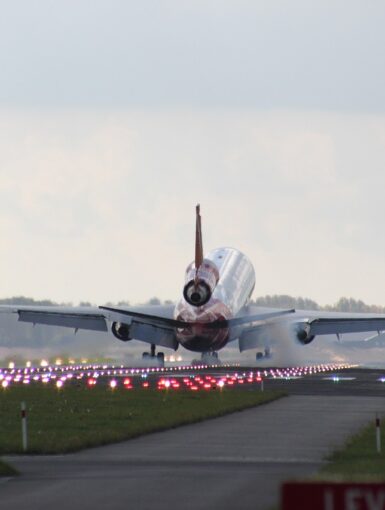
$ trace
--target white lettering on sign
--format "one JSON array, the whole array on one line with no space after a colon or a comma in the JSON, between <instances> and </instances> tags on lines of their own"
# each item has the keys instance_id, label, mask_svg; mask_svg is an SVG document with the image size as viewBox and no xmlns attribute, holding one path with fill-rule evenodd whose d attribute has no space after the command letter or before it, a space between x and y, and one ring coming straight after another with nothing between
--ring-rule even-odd
<instances>
[{"instance_id":1,"label":"white lettering on sign","mask_svg":"<svg viewBox=\"0 0 385 510\"><path fill-rule=\"evenodd\" d=\"M384 491L378 492L375 494L372 492L368 492L365 494L365 498L367 506L369 510L384 510L385 502L385 489Z\"/></svg>"},{"instance_id":2,"label":"white lettering on sign","mask_svg":"<svg viewBox=\"0 0 385 510\"><path fill-rule=\"evenodd\" d=\"M353 488L346 491L345 498L345 510L385 510L385 489L374 494L372 491L364 490L356 488ZM325 504L325 510L329 510L329 509ZM333 510L333 505L330 509ZM326 504L326 498L325 501Z\"/></svg>"},{"instance_id":3,"label":"white lettering on sign","mask_svg":"<svg viewBox=\"0 0 385 510\"><path fill-rule=\"evenodd\" d=\"M360 506L360 500L362 500L363 492L359 489L354 488L346 491L345 498L345 509L348 510L361 510Z\"/></svg>"},{"instance_id":4,"label":"white lettering on sign","mask_svg":"<svg viewBox=\"0 0 385 510\"><path fill-rule=\"evenodd\" d=\"M325 490L324 495L324 510L334 510L334 502L333 491L331 490Z\"/></svg>"}]
</instances>

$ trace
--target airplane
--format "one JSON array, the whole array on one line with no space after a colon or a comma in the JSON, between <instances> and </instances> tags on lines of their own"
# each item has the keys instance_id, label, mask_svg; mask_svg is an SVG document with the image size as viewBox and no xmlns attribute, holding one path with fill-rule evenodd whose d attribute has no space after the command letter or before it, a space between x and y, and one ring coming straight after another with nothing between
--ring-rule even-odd
<instances>
[{"instance_id":1,"label":"airplane","mask_svg":"<svg viewBox=\"0 0 385 510\"><path fill-rule=\"evenodd\" d=\"M235 248L225 247L214 249L204 256L200 207L196 205L195 257L186 270L182 296L176 305L124 307L101 306L97 307L27 306L0 305L0 311L17 313L19 322L74 328L75 332L82 330L106 332L110 329L113 335L121 341L140 340L150 345L150 350L143 353L143 359L164 366L164 352L156 352L157 346L176 350L180 347L201 354L201 359L206 363L218 363L218 352L233 342L238 342L239 352L257 348L256 361L270 357L272 343L279 347L280 339L284 335L303 345L311 344L317 336L335 334L340 341L342 334L358 332L376 332L379 336L385 329L385 316L377 314L353 314L312 311L297 311L293 309L275 309L258 307L251 303L251 297L256 284L255 270L248 257Z\"/></svg>"}]
</instances>

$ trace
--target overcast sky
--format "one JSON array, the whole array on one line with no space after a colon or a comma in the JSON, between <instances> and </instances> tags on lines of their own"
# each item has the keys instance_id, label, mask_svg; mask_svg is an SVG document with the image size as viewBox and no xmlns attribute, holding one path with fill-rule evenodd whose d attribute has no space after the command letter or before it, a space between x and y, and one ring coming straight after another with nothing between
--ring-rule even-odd
<instances>
[{"instance_id":1,"label":"overcast sky","mask_svg":"<svg viewBox=\"0 0 385 510\"><path fill-rule=\"evenodd\" d=\"M243 250L255 264L257 280L255 295L279 293L308 296L326 305L345 295L385 306L385 65L385 4L382 0L360 1L158 0L154 1L82 0L60 2L48 0L0 0L0 297L19 294L62 301L143 301L154 295L175 301L181 294L184 269L194 255L194 204L202 205L205 250L227 244Z\"/></svg>"}]
</instances>

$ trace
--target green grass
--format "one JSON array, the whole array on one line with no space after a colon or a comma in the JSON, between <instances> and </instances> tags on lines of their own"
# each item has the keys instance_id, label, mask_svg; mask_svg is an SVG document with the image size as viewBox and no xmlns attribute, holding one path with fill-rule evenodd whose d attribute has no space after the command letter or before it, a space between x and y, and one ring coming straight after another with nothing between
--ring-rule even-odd
<instances>
[{"instance_id":1,"label":"green grass","mask_svg":"<svg viewBox=\"0 0 385 510\"><path fill-rule=\"evenodd\" d=\"M0 392L0 455L22 453L21 436L20 404L23 400L27 403L28 421L29 453L44 454L64 453L91 447L120 441L145 434L207 419L259 405L283 396L283 391L268 391L264 392L229 389L194 392L188 391L173 391L145 389L125 390L124 388L112 390L101 386L92 388L69 386L59 391L51 387L33 385L29 387L23 386L9 388Z\"/></svg>"},{"instance_id":2,"label":"green grass","mask_svg":"<svg viewBox=\"0 0 385 510\"><path fill-rule=\"evenodd\" d=\"M351 437L346 444L341 450L337 451L329 458L330 462L320 472L316 479L338 481L381 481L385 480L385 430L382 428L381 440L382 444L382 453L378 454L376 450L375 427L373 423L366 427L357 434Z\"/></svg>"}]
</instances>

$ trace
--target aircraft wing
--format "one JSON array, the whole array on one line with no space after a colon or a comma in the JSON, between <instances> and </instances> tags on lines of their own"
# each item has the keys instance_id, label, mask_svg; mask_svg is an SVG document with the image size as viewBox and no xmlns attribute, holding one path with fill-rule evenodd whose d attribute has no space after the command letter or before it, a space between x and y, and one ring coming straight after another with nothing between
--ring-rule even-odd
<instances>
[{"instance_id":1,"label":"aircraft wing","mask_svg":"<svg viewBox=\"0 0 385 510\"><path fill-rule=\"evenodd\" d=\"M17 313L19 322L25 322L34 324L40 324L56 326L69 327L77 330L81 329L95 331L108 331L106 318L97 307L73 307L51 306L29 306L7 305L2 305L0 308L0 313Z\"/></svg>"},{"instance_id":2,"label":"aircraft wing","mask_svg":"<svg viewBox=\"0 0 385 510\"><path fill-rule=\"evenodd\" d=\"M385 330L385 316L378 314L345 313L312 311L297 311L289 316L278 316L276 320L265 321L265 323L251 324L244 328L239 336L239 345L240 351L254 348L263 344L266 339L270 339L275 337L279 342L279 337L285 330L292 335L294 341L299 330L303 331L307 339L323 335L329 335L333 334L340 338L340 335L350 333L377 332L378 335Z\"/></svg>"},{"instance_id":3,"label":"aircraft wing","mask_svg":"<svg viewBox=\"0 0 385 510\"><path fill-rule=\"evenodd\" d=\"M76 331L83 330L109 332L108 322L123 322L131 325L134 339L176 349L178 345L173 329L180 324L172 319L175 306L150 306L126 308L127 307L113 308L93 307L31 306L3 305L0 308L1 313L14 313L18 315L18 320L22 322L72 328Z\"/></svg>"}]
</instances>

